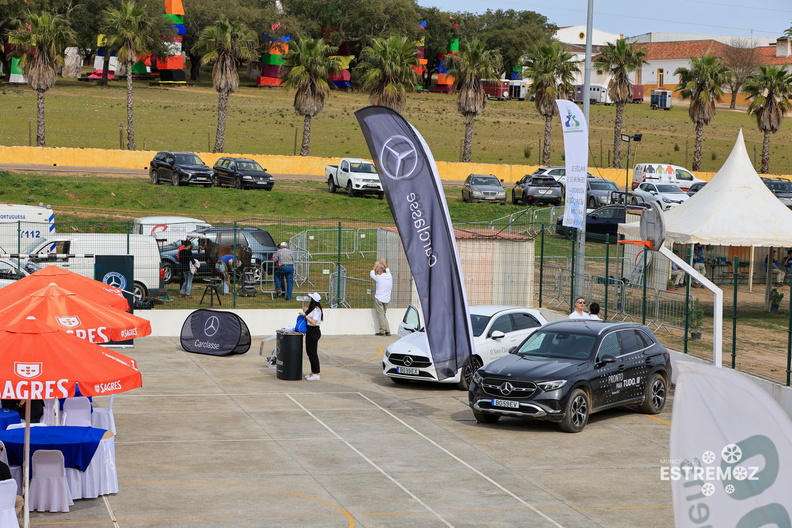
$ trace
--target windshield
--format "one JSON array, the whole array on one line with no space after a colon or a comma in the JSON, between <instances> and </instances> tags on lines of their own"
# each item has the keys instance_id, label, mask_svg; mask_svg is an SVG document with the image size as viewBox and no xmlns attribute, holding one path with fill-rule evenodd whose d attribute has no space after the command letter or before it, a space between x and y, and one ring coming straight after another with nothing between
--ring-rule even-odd
<instances>
[{"instance_id":1,"label":"windshield","mask_svg":"<svg viewBox=\"0 0 792 528\"><path fill-rule=\"evenodd\" d=\"M239 171L260 172L264 172L264 170L257 162L253 161L241 161L237 163L237 168Z\"/></svg>"},{"instance_id":2,"label":"windshield","mask_svg":"<svg viewBox=\"0 0 792 528\"><path fill-rule=\"evenodd\" d=\"M500 187L500 183L497 179L493 177L489 177L479 176L472 179L472 185L481 186L493 186Z\"/></svg>"},{"instance_id":3,"label":"windshield","mask_svg":"<svg viewBox=\"0 0 792 528\"><path fill-rule=\"evenodd\" d=\"M618 189L614 182L610 181L593 181L589 180L590 187L592 190L615 191L619 190Z\"/></svg>"},{"instance_id":4,"label":"windshield","mask_svg":"<svg viewBox=\"0 0 792 528\"><path fill-rule=\"evenodd\" d=\"M473 335L476 337L480 336L483 332L491 318L490 316L471 314L471 318Z\"/></svg>"},{"instance_id":5,"label":"windshield","mask_svg":"<svg viewBox=\"0 0 792 528\"><path fill-rule=\"evenodd\" d=\"M531 335L522 345L517 352L520 356L528 357L560 359L584 360L590 358L597 336L575 334L568 332L550 331L548 332L537 332Z\"/></svg>"},{"instance_id":6,"label":"windshield","mask_svg":"<svg viewBox=\"0 0 792 528\"><path fill-rule=\"evenodd\" d=\"M675 185L671 184L663 184L661 185L657 185L657 189L659 193L680 194L685 194L685 192L679 187Z\"/></svg>"},{"instance_id":7,"label":"windshield","mask_svg":"<svg viewBox=\"0 0 792 528\"><path fill-rule=\"evenodd\" d=\"M202 160L196 155L175 155L175 163L185 165L203 165Z\"/></svg>"},{"instance_id":8,"label":"windshield","mask_svg":"<svg viewBox=\"0 0 792 528\"><path fill-rule=\"evenodd\" d=\"M351 171L352 172L375 174L377 173L376 169L374 165L370 163L350 163Z\"/></svg>"}]
</instances>

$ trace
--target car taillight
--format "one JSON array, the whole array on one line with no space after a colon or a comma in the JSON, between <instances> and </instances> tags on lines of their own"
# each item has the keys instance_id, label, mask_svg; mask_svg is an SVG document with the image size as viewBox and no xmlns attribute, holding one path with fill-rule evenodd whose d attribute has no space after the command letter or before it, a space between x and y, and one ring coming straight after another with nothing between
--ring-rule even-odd
<instances>
[{"instance_id":1,"label":"car taillight","mask_svg":"<svg viewBox=\"0 0 792 528\"><path fill-rule=\"evenodd\" d=\"M164 280L164 268L160 267L159 272L159 278L160 280Z\"/></svg>"}]
</instances>

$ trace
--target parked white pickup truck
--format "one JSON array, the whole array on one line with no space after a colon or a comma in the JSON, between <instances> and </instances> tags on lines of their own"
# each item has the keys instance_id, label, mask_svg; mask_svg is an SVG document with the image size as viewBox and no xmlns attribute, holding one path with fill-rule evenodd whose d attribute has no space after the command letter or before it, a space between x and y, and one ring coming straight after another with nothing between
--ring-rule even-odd
<instances>
[{"instance_id":1,"label":"parked white pickup truck","mask_svg":"<svg viewBox=\"0 0 792 528\"><path fill-rule=\"evenodd\" d=\"M343 158L338 165L327 165L325 169L325 177L327 181L329 192L334 193L338 188L345 189L349 197L368 194L374 194L381 200L385 195L375 165L371 162L362 159L350 158Z\"/></svg>"}]
</instances>

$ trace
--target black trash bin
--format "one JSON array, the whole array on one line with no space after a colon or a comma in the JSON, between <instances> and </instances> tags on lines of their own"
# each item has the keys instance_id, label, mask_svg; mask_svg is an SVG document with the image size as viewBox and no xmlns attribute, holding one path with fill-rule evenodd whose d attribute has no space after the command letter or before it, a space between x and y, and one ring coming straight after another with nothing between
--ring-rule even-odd
<instances>
[{"instance_id":1,"label":"black trash bin","mask_svg":"<svg viewBox=\"0 0 792 528\"><path fill-rule=\"evenodd\" d=\"M289 332L278 330L276 333L277 338L276 343L276 375L277 379L286 380L302 380L302 360L303 338L304 334L296 332Z\"/></svg>"}]
</instances>

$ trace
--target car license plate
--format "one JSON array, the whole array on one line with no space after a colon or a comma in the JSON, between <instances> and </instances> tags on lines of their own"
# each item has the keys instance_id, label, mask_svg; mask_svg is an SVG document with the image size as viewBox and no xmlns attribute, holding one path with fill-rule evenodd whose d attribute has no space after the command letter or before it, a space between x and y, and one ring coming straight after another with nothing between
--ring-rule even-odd
<instances>
[{"instance_id":1,"label":"car license plate","mask_svg":"<svg viewBox=\"0 0 792 528\"><path fill-rule=\"evenodd\" d=\"M492 406L496 407L515 408L519 408L519 402L513 401L496 399L492 399L491 402Z\"/></svg>"},{"instance_id":2,"label":"car license plate","mask_svg":"<svg viewBox=\"0 0 792 528\"><path fill-rule=\"evenodd\" d=\"M418 375L419 373L419 369L417 368L405 367L397 367L397 373L401 374L412 375Z\"/></svg>"}]
</instances>

